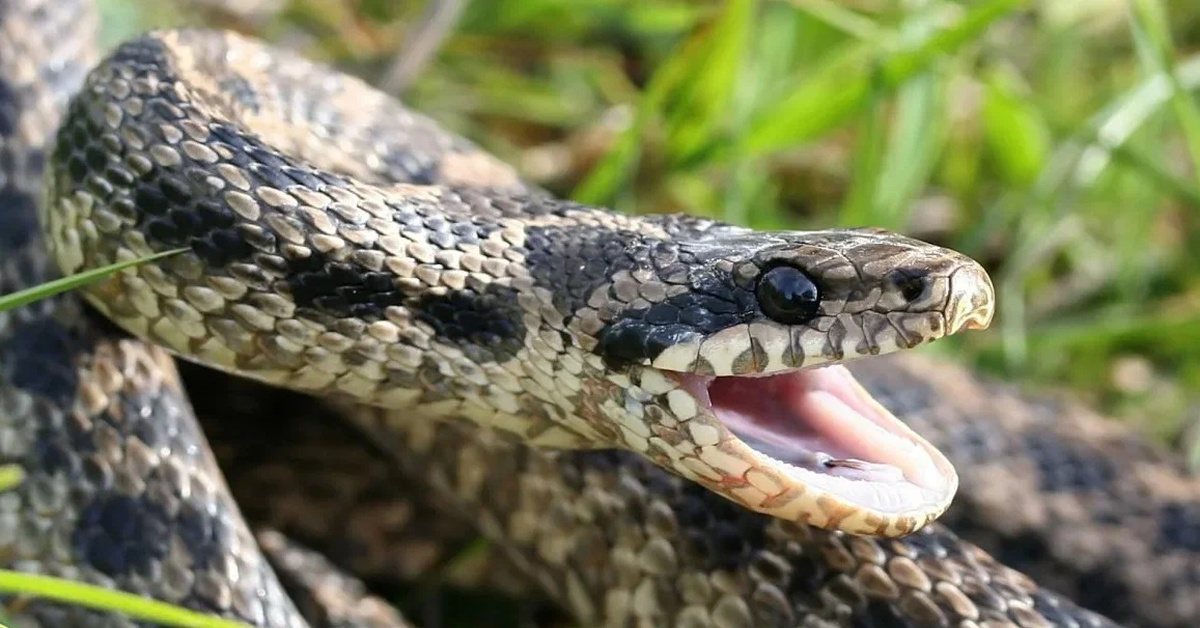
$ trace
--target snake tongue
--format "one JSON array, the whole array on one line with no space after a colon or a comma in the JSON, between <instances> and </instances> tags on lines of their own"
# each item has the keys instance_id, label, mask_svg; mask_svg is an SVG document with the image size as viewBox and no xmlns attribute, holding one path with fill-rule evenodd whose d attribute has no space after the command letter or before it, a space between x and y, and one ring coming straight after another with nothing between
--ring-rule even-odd
<instances>
[{"instance_id":1,"label":"snake tongue","mask_svg":"<svg viewBox=\"0 0 1200 628\"><path fill-rule=\"evenodd\" d=\"M880 404L862 386L843 365L834 365L820 368L794 371L764 377L716 377L709 381L705 395L715 415L734 436L759 453L785 464L788 475L848 500L880 511L901 511L943 498L950 482L935 450Z\"/></svg>"}]
</instances>

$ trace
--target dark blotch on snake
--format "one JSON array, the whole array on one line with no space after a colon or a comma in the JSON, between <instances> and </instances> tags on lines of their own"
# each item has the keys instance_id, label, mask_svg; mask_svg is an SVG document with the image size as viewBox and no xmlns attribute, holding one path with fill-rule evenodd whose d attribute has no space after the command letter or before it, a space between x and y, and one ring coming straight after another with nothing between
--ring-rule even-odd
<instances>
[{"instance_id":1,"label":"dark blotch on snake","mask_svg":"<svg viewBox=\"0 0 1200 628\"><path fill-rule=\"evenodd\" d=\"M152 576L151 566L166 557L171 537L167 516L160 506L143 498L137 498L114 492L104 492L81 509L72 539L76 555L87 561L89 565L113 578L134 574Z\"/></svg>"},{"instance_id":2,"label":"dark blotch on snake","mask_svg":"<svg viewBox=\"0 0 1200 628\"><path fill-rule=\"evenodd\" d=\"M0 136L5 137L11 136L17 124L18 116L18 106L16 90L6 81L0 79ZM14 169L6 168L0 171L1 172L8 173L12 173Z\"/></svg>"},{"instance_id":3,"label":"dark blotch on snake","mask_svg":"<svg viewBox=\"0 0 1200 628\"><path fill-rule=\"evenodd\" d=\"M75 356L87 348L75 334L53 318L48 310L24 320L18 320L0 340L0 375L19 389L40 397L60 407L71 407L75 397L78 384L78 376L72 364ZM31 308L45 308L48 304L31 304L25 312L36 311ZM22 316L10 312L9 316Z\"/></svg>"},{"instance_id":4,"label":"dark blotch on snake","mask_svg":"<svg viewBox=\"0 0 1200 628\"><path fill-rule=\"evenodd\" d=\"M919 628L900 615L892 606L885 602L874 600L869 602L864 606L856 610L850 619L851 628Z\"/></svg>"},{"instance_id":5,"label":"dark blotch on snake","mask_svg":"<svg viewBox=\"0 0 1200 628\"><path fill-rule=\"evenodd\" d=\"M1052 493L1065 491L1078 492L1102 492L1110 490L1118 472L1112 461L1100 452L1089 449L1086 445L1068 441L1059 437L1035 432L1025 435L1025 446L1030 458L1037 463L1041 490Z\"/></svg>"},{"instance_id":6,"label":"dark blotch on snake","mask_svg":"<svg viewBox=\"0 0 1200 628\"><path fill-rule=\"evenodd\" d=\"M36 210L36 201L31 195L10 186L0 187L0 258L7 259L18 249L28 245L39 233ZM4 155L0 153L0 159L4 159Z\"/></svg>"},{"instance_id":7,"label":"dark blotch on snake","mask_svg":"<svg viewBox=\"0 0 1200 628\"><path fill-rule=\"evenodd\" d=\"M1158 539L1156 545L1159 551L1167 552L1171 550L1183 550L1187 552L1200 553L1200 507L1193 503L1169 503L1162 505L1154 519L1159 522Z\"/></svg>"},{"instance_id":8,"label":"dark blotch on snake","mask_svg":"<svg viewBox=\"0 0 1200 628\"><path fill-rule=\"evenodd\" d=\"M1001 536L995 541L985 543L996 559L1011 567L1020 571L1025 571L1038 565L1048 554L1050 550L1044 538L1037 534L1026 531L1013 535ZM991 539L977 539L981 541L987 541Z\"/></svg>"},{"instance_id":9,"label":"dark blotch on snake","mask_svg":"<svg viewBox=\"0 0 1200 628\"><path fill-rule=\"evenodd\" d=\"M479 292L468 290L452 291L442 295L425 294L408 304L417 319L433 327L439 340L460 347L475 363L501 362L514 357L524 345L526 331L517 292L511 288L490 284Z\"/></svg>"},{"instance_id":10,"label":"dark blotch on snake","mask_svg":"<svg viewBox=\"0 0 1200 628\"><path fill-rule=\"evenodd\" d=\"M386 307L403 304L406 297L399 289L392 274L372 271L350 263L331 261L323 255L314 251L308 258L289 260L287 282L297 307L340 318L355 317L371 322L382 320Z\"/></svg>"},{"instance_id":11,"label":"dark blotch on snake","mask_svg":"<svg viewBox=\"0 0 1200 628\"><path fill-rule=\"evenodd\" d=\"M644 245L642 238L629 232L599 228L579 229L552 227L526 227L525 264L536 284L548 290L553 296L554 306L562 313L569 316L583 308L594 291L607 283L620 271L631 271L638 267L635 249Z\"/></svg>"},{"instance_id":12,"label":"dark blotch on snake","mask_svg":"<svg viewBox=\"0 0 1200 628\"><path fill-rule=\"evenodd\" d=\"M312 310L319 314L341 318L352 317L371 322L382 320L388 307L401 306L408 308L416 319L432 327L438 340L459 347L475 362L503 361L512 357L523 347L526 332L517 292L510 288L489 283L480 290L455 290L440 294L425 293L418 296L409 295L399 288L395 276L389 273L371 271L354 264L330 261L315 252L306 259L289 261L287 282L297 308Z\"/></svg>"},{"instance_id":13,"label":"dark blotch on snake","mask_svg":"<svg viewBox=\"0 0 1200 628\"><path fill-rule=\"evenodd\" d=\"M394 147L379 157L385 166L383 170L387 177L397 182L424 185L437 183L441 180L440 169L440 163L432 159L426 154L419 152L404 150L398 147Z\"/></svg>"},{"instance_id":14,"label":"dark blotch on snake","mask_svg":"<svg viewBox=\"0 0 1200 628\"><path fill-rule=\"evenodd\" d=\"M1112 564L1102 562L1076 580L1076 596L1072 601L1085 608L1094 609L1103 609L1107 617L1121 624L1127 624L1137 617L1132 611L1136 593L1115 575L1118 571Z\"/></svg>"},{"instance_id":15,"label":"dark blotch on snake","mask_svg":"<svg viewBox=\"0 0 1200 628\"><path fill-rule=\"evenodd\" d=\"M1039 614L1052 626L1080 626L1080 628L1092 628L1105 625L1099 618L1093 623L1080 623L1077 609L1064 609L1060 598L1056 599L1047 594L1044 590L1040 589L1033 593L1034 609Z\"/></svg>"}]
</instances>

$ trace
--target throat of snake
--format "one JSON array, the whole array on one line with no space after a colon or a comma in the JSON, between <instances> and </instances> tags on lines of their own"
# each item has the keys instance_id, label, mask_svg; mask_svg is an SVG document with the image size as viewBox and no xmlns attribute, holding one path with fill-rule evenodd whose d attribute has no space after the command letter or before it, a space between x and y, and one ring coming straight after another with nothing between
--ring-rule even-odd
<instances>
[{"instance_id":1,"label":"throat of snake","mask_svg":"<svg viewBox=\"0 0 1200 628\"><path fill-rule=\"evenodd\" d=\"M774 465L796 481L876 511L898 513L925 507L930 503L942 500L953 481L938 462L941 455L870 395L843 365L833 365L766 376L744 377L684 376L684 385L735 436L754 451L781 464Z\"/></svg>"}]
</instances>

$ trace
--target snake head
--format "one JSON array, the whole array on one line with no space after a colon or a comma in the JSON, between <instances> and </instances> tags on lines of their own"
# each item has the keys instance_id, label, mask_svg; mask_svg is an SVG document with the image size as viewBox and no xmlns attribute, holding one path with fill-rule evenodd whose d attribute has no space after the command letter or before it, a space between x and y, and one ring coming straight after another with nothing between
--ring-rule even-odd
<instances>
[{"instance_id":1,"label":"snake head","mask_svg":"<svg viewBox=\"0 0 1200 628\"><path fill-rule=\"evenodd\" d=\"M622 398L618 441L748 508L777 517L858 534L893 536L911 532L945 512L958 486L956 470L940 452L872 398L843 363L910 348L965 330L987 328L993 315L994 287L980 264L957 252L875 229L765 233L715 225L698 238L650 256L659 262L618 277L588 304L606 324L597 331L595 349L620 376L613 380Z\"/></svg>"}]
</instances>

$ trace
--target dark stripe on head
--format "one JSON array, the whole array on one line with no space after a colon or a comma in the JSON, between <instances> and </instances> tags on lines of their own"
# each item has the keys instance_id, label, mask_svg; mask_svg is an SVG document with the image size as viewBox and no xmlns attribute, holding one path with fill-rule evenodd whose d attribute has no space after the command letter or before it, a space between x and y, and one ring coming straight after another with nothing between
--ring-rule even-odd
<instances>
[{"instance_id":1,"label":"dark stripe on head","mask_svg":"<svg viewBox=\"0 0 1200 628\"><path fill-rule=\"evenodd\" d=\"M551 291L554 305L565 316L572 316L587 304L588 299L595 290L611 281L613 276L620 271L631 271L637 267L638 248L644 246L641 236L629 232L587 227L528 227L526 231L525 250L525 262L528 270L537 285Z\"/></svg>"},{"instance_id":2,"label":"dark stripe on head","mask_svg":"<svg viewBox=\"0 0 1200 628\"><path fill-rule=\"evenodd\" d=\"M526 264L536 283L552 292L556 309L570 317L585 307L595 291L608 286L607 307L601 309L600 316L607 326L598 333L598 353L614 368L655 357L670 345L694 341L719 330L752 320L760 312L753 291L737 284L731 273L718 265L710 246L653 239L636 233L598 228L527 228ZM664 287L686 286L686 291L653 303L648 307L630 308L625 305L638 297L613 284L618 275L635 272ZM680 228L698 230L702 222L684 221Z\"/></svg>"}]
</instances>

